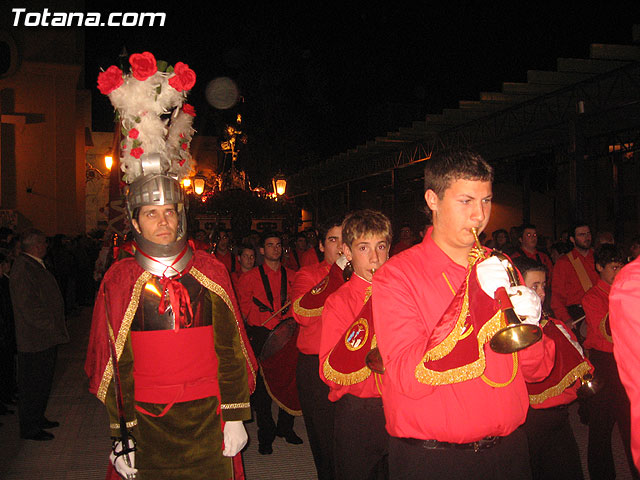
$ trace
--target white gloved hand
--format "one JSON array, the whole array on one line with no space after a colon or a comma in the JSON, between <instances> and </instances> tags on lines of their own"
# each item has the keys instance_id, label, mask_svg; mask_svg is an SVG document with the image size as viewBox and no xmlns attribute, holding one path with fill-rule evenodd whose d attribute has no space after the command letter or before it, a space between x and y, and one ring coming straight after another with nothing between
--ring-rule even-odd
<instances>
[{"instance_id":1,"label":"white gloved hand","mask_svg":"<svg viewBox=\"0 0 640 480\"><path fill-rule=\"evenodd\" d=\"M500 287L504 287L506 288L510 286L509 278L505 268L497 257L492 256L478 264L476 271L478 282L483 290L489 297L494 298L495 291Z\"/></svg>"},{"instance_id":2,"label":"white gloved hand","mask_svg":"<svg viewBox=\"0 0 640 480\"><path fill-rule=\"evenodd\" d=\"M114 443L113 450L109 456L110 460L118 474L125 479L134 479L138 471L135 467L135 452L130 452L128 454L131 465L127 465L125 458L125 455L116 456L115 452L122 452L122 441L118 441ZM129 439L129 445L132 449L135 445L132 439Z\"/></svg>"},{"instance_id":3,"label":"white gloved hand","mask_svg":"<svg viewBox=\"0 0 640 480\"><path fill-rule=\"evenodd\" d=\"M523 323L527 324L538 325L539 323L542 311L542 307L540 297L536 294L534 290L525 286L511 286L505 289L509 296L515 312L521 319Z\"/></svg>"},{"instance_id":4,"label":"white gloved hand","mask_svg":"<svg viewBox=\"0 0 640 480\"><path fill-rule=\"evenodd\" d=\"M348 263L348 261L345 255L343 254L341 254L336 260L336 262L335 262L341 270L344 270L346 266Z\"/></svg>"},{"instance_id":5,"label":"white gloved hand","mask_svg":"<svg viewBox=\"0 0 640 480\"><path fill-rule=\"evenodd\" d=\"M223 456L232 457L239 453L246 444L248 440L248 436L245 429L242 421L229 421L225 423L223 433L224 443L225 447L223 451Z\"/></svg>"}]
</instances>

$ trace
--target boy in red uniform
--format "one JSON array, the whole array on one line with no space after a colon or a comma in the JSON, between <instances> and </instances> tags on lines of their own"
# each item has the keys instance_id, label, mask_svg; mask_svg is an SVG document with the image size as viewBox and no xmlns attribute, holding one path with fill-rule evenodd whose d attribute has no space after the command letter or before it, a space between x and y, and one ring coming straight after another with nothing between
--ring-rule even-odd
<instances>
[{"instance_id":1,"label":"boy in red uniform","mask_svg":"<svg viewBox=\"0 0 640 480\"><path fill-rule=\"evenodd\" d=\"M246 273L253 269L255 262L255 252L254 248L250 245L246 244L247 245L242 245L238 248L239 253L237 257L237 260L240 267L230 274L231 279L234 287L236 289L241 277Z\"/></svg>"},{"instance_id":2,"label":"boy in red uniform","mask_svg":"<svg viewBox=\"0 0 640 480\"><path fill-rule=\"evenodd\" d=\"M350 279L327 299L322 316L322 333L320 345L320 377L330 388L329 399L336 404L334 435L334 458L336 466L336 479L367 480L379 469L385 467L388 454L388 435L384 427L385 423L378 374L370 375L360 382L353 378L344 381L333 375L334 371L326 362L329 355L361 311L365 303L370 301L373 273L387 261L391 240L391 225L389 219L379 211L363 210L350 213L343 223L344 254L351 263L354 271Z\"/></svg>"},{"instance_id":3,"label":"boy in red uniform","mask_svg":"<svg viewBox=\"0 0 640 480\"><path fill-rule=\"evenodd\" d=\"M544 333L552 338L556 345L556 357L551 374L541 382L527 383L531 405L524 426L527 435L533 480L539 480L560 478L580 480L584 478L578 446L569 421L568 407L577 397L577 392L581 385L579 378L594 370L584 358L583 351L572 331L565 327L563 323L546 316L541 322ZM546 287L546 271L545 266L529 258L522 256L513 260L514 264L523 276L525 285L533 289L544 303Z\"/></svg>"},{"instance_id":4,"label":"boy in red uniform","mask_svg":"<svg viewBox=\"0 0 640 480\"><path fill-rule=\"evenodd\" d=\"M296 382L305 424L319 480L330 480L334 478L333 448L334 404L327 399L329 391L318 375L319 361L318 355L320 343L322 309L328 293L327 287L316 295L312 295L310 291L324 279L327 278L330 270L340 255L342 244L342 217L334 217L321 224L319 230L319 247L324 254L323 261L304 266L297 272L292 286L293 315L300 327L297 342L299 353L296 374ZM304 308L302 300L307 295L313 298L312 308Z\"/></svg>"},{"instance_id":5,"label":"boy in red uniform","mask_svg":"<svg viewBox=\"0 0 640 480\"><path fill-rule=\"evenodd\" d=\"M474 228L481 232L488 224L491 208L493 169L477 154L462 151L436 154L425 163L425 199L433 218L433 224L421 243L393 257L376 273L373 283L373 314L379 350L385 367L383 397L387 431L391 436L389 446L389 469L391 478L416 479L506 479L530 477L526 435L519 427L525 420L529 404L525 381L540 381L549 374L553 364L554 344L544 339L514 354L497 354L486 344L504 323L492 297L511 291L516 313L534 325L540 319L541 302L534 291L522 286L511 287L505 270L496 257L478 261L484 253L476 247Z\"/></svg>"},{"instance_id":6,"label":"boy in red uniform","mask_svg":"<svg viewBox=\"0 0 640 480\"><path fill-rule=\"evenodd\" d=\"M613 352L613 344L609 322L609 294L611 286L618 272L624 264L624 254L616 245L604 244L599 247L594 256L596 268L600 277L597 283L583 296L582 303L586 314L587 332L584 347L589 350L589 358L596 370L598 377L603 379L603 389L588 401L589 418L588 468L591 478L604 479L615 478L615 467L612 452L611 437L614 425L617 421L631 470L635 471L630 449L630 407L629 400L620 380ZM637 479L637 470L634 474Z\"/></svg>"}]
</instances>

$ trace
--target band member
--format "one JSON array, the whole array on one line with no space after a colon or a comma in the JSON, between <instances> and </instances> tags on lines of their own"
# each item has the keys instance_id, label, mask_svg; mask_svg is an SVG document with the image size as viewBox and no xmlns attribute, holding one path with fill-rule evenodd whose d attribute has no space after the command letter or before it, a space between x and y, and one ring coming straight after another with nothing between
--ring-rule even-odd
<instances>
[{"instance_id":1,"label":"band member","mask_svg":"<svg viewBox=\"0 0 640 480\"><path fill-rule=\"evenodd\" d=\"M327 296L344 283L342 276L342 270L335 265L342 247L342 218L335 217L326 221L319 227L319 247L324 255L323 261L302 267L296 274L292 289L293 307L293 315L300 328L297 343L299 354L296 375L296 381L304 420L319 480L329 480L334 478L333 446L334 404L328 399L329 389L321 380L318 374L322 310ZM328 274L332 268L332 275Z\"/></svg>"},{"instance_id":2,"label":"band member","mask_svg":"<svg viewBox=\"0 0 640 480\"><path fill-rule=\"evenodd\" d=\"M250 245L246 244L239 246L238 251L237 262L240 268L237 268L236 271L230 274L232 282L236 289L241 276L253 269L255 262L255 249Z\"/></svg>"},{"instance_id":3,"label":"band member","mask_svg":"<svg viewBox=\"0 0 640 480\"><path fill-rule=\"evenodd\" d=\"M349 344L344 352L357 352L367 343L365 339L373 333L367 319L360 318L363 306L370 301L372 275L387 261L391 242L391 225L389 220L381 211L363 210L350 213L343 222L343 251L353 268L353 274L349 280L327 299L322 315L322 333L320 347L320 377L330 387L329 400L336 403L334 426L334 456L337 479L359 479L382 478L374 472L384 472L383 477L388 479L388 435L385 429L385 420L380 390L382 378L377 374L370 374L364 362L360 365L367 375L362 381L360 372L349 375L341 368L340 359L333 362L328 361L336 345Z\"/></svg>"},{"instance_id":4,"label":"band member","mask_svg":"<svg viewBox=\"0 0 640 480\"><path fill-rule=\"evenodd\" d=\"M421 243L394 256L376 272L373 282L373 314L378 346L385 367L383 397L387 430L391 436L389 447L390 478L414 479L530 478L530 468L525 433L518 427L524 423L529 404L525 381L540 381L549 374L553 364L554 344L545 338L513 354L496 353L487 343L505 324L503 318L509 312L506 297L510 292L515 311L535 333L541 312L540 300L532 290L523 286L511 286L507 272L496 256L485 260L486 251L477 247L474 230L482 231L487 225L491 209L493 169L478 155L470 152L442 152L425 161L425 199L434 222Z\"/></svg>"},{"instance_id":5,"label":"band member","mask_svg":"<svg viewBox=\"0 0 640 480\"><path fill-rule=\"evenodd\" d=\"M572 331L559 321L544 315L541 325L544 331L555 343L555 356L554 366L549 376L542 381L527 384L531 404L524 427L527 434L533 480L539 480L561 478L584 479L578 446L569 421L568 406L576 399L582 383L580 379L593 372L593 368L585 358L581 347ZM524 284L536 292L544 305L546 287L546 266L522 255L514 260L514 264L524 278Z\"/></svg>"},{"instance_id":6,"label":"band member","mask_svg":"<svg viewBox=\"0 0 640 480\"><path fill-rule=\"evenodd\" d=\"M637 369L640 364L640 318L637 314L640 310L640 258L636 257L634 261L622 269L616 277L609 295L609 302L610 322L615 356L620 378L630 400L631 416L631 445L635 466L640 470L640 379Z\"/></svg>"},{"instance_id":7,"label":"band member","mask_svg":"<svg viewBox=\"0 0 640 480\"><path fill-rule=\"evenodd\" d=\"M113 440L112 463L108 478L151 479L213 478L220 479L243 478L240 451L248 439L242 421L250 418L249 394L255 383L256 363L246 338L228 274L221 263L205 252L192 250L187 243L183 192L177 179L189 171L188 143L193 132L190 126L193 112L181 103L196 77L186 64L178 63L172 73L158 72L153 54L147 52L130 56L132 72L123 78L118 67L111 67L98 78L118 112L122 129L129 132L122 146L121 166L125 172L127 209L136 245L135 256L115 262L104 276L95 304L85 370L89 377L89 388L107 407ZM176 111L168 125L155 112L164 110L171 98ZM165 141L164 128L157 129L153 122L165 125L170 133ZM171 139L187 141L184 147L173 143ZM160 98L165 102L162 109L156 103ZM135 120L147 116L144 123Z\"/></svg>"},{"instance_id":8,"label":"band member","mask_svg":"<svg viewBox=\"0 0 640 480\"><path fill-rule=\"evenodd\" d=\"M297 272L301 267L301 260L303 255L307 250L307 236L302 232L300 232L295 235L293 244L290 245L290 249L286 264L286 267Z\"/></svg>"},{"instance_id":9,"label":"band member","mask_svg":"<svg viewBox=\"0 0 640 480\"><path fill-rule=\"evenodd\" d=\"M237 268L236 261L236 257L231 247L231 231L223 228L218 233L215 243L214 254L218 260L220 260L226 267L229 273L235 272Z\"/></svg>"},{"instance_id":10,"label":"band member","mask_svg":"<svg viewBox=\"0 0 640 480\"><path fill-rule=\"evenodd\" d=\"M318 236L314 228L307 228L304 233L307 239L308 248L302 255L300 259L300 265L301 267L321 262L323 259L323 253L320 247L320 243L318 239Z\"/></svg>"},{"instance_id":11,"label":"band member","mask_svg":"<svg viewBox=\"0 0 640 480\"><path fill-rule=\"evenodd\" d=\"M255 352L262 352L268 336L279 324L289 317L289 294L294 273L281 265L282 247L280 235L274 232L266 232L262 238L260 252L264 259L264 263L243 275L238 285L238 296L242 313L248 325L247 329ZM269 454L273 453L272 444L276 436L284 438L288 443L301 444L302 440L293 431L294 415L301 415L295 383L295 371L298 352L295 348L295 338L292 342L293 352L282 359L283 363L279 365L268 364L261 358L262 375L258 376L256 388L251 400L256 413L260 454ZM280 407L276 426L271 414L272 396ZM277 387L282 385L286 387L282 391Z\"/></svg>"},{"instance_id":12,"label":"band member","mask_svg":"<svg viewBox=\"0 0 640 480\"><path fill-rule=\"evenodd\" d=\"M588 400L589 430L588 455L588 467L591 478L608 479L616 476L611 439L614 426L617 423L630 467L636 479L637 477L630 450L630 403L619 376L615 359L613 353L614 347L609 324L609 295L611 286L617 274L624 265L624 254L620 248L610 244L602 244L594 254L595 267L601 279L583 296L582 303L586 315L587 331L584 347L589 350L589 357L597 372L604 380L602 389Z\"/></svg>"}]
</instances>

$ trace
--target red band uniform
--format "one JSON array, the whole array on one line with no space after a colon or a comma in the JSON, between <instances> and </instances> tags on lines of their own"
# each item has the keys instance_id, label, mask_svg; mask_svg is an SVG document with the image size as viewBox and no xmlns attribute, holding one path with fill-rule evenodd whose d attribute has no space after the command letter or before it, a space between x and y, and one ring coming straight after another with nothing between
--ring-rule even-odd
<instances>
[{"instance_id":1,"label":"red band uniform","mask_svg":"<svg viewBox=\"0 0 640 480\"><path fill-rule=\"evenodd\" d=\"M559 258L553 268L552 285L551 307L556 318L568 324L580 317L582 313L577 313L571 314L571 311L580 311L582 298L589 289L598 282L599 277L595 269L593 253L591 249L586 256L581 255L575 247L571 252ZM574 266L573 261L579 268L581 264L586 274L586 288L582 284Z\"/></svg>"}]
</instances>

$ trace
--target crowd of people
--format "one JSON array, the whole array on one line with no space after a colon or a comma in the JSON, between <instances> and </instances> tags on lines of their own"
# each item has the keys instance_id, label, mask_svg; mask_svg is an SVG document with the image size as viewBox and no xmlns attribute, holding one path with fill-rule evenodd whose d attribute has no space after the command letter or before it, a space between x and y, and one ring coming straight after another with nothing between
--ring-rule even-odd
<instances>
[{"instance_id":1,"label":"crowd of people","mask_svg":"<svg viewBox=\"0 0 640 480\"><path fill-rule=\"evenodd\" d=\"M576 222L555 241L538 235L536 225L528 224L483 234L490 217L493 170L481 157L466 151L435 156L425 168L425 197L430 221L425 225L398 224L395 239L391 220L381 212L366 209L351 212L300 232L254 232L235 242L232 230L181 232L187 221L180 203L135 206L131 211L133 239L115 247L113 237L47 237L33 228L18 236L8 229L0 233L0 313L1 317L0 414L11 414L17 401L21 437L38 441L51 440L58 422L44 417L59 345L69 340L64 318L77 307L96 303L86 367L92 392L108 406L113 443L111 474L129 478L210 478L230 478L242 469L238 454L248 439L242 423L253 415L258 425L258 453L269 456L278 438L295 445L304 442L294 431L296 415L303 418L319 479L504 478L584 478L576 440L568 420L568 405L579 401L581 420L589 426L588 468L591 479L616 478L610 437L617 423L633 477L638 478L638 431L632 436L633 401L633 368L616 355L616 323L627 329L623 309L634 300L616 296L617 316L609 306L610 293L620 270L640 254L638 236L624 252L610 232L593 232L585 222ZM496 338L513 328L533 335L524 344ZM519 315L520 322L505 329L508 309ZM278 407L277 420L272 417L273 401ZM166 459L167 444L174 453ZM212 458L207 451L221 450Z\"/></svg>"}]
</instances>

